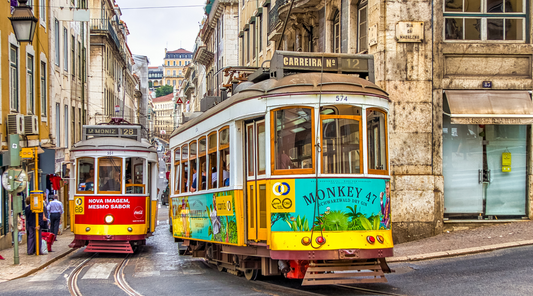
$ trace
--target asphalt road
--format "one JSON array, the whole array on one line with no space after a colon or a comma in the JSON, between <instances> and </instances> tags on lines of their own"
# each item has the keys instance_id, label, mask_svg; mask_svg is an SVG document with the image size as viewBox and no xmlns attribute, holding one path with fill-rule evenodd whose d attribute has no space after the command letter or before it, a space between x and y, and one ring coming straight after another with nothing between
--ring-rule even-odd
<instances>
[{"instance_id":1,"label":"asphalt road","mask_svg":"<svg viewBox=\"0 0 533 296\"><path fill-rule=\"evenodd\" d=\"M532 290L531 275L533 269L532 246L501 250L488 253L451 258L410 263L390 264L397 272L387 276L389 283L360 285L356 286L376 292L356 290L349 287L330 286L314 287L300 287L299 282L278 277L272 278L261 278L255 282L210 268L200 259L187 256L179 256L177 246L170 234L166 209L163 205L159 214L160 221L154 236L148 239L147 245L129 258L124 268L124 279L131 288L141 295L306 295L383 295L387 294L408 295L499 295L530 295ZM0 284L0 295L70 295L67 283L68 278L78 266L87 260L87 264L81 269L76 282L82 295L127 295L117 284L116 275L121 274L117 269L127 256L120 254L99 254L89 259L92 255L79 250L32 276Z\"/></svg>"}]
</instances>

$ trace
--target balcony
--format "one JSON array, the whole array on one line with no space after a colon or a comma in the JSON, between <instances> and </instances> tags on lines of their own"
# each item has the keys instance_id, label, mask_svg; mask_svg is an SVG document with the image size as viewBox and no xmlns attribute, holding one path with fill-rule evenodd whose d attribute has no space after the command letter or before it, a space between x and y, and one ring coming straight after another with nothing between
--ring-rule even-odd
<instances>
[{"instance_id":1,"label":"balcony","mask_svg":"<svg viewBox=\"0 0 533 296\"><path fill-rule=\"evenodd\" d=\"M117 36L114 29L109 20L105 19L91 19L90 22L90 29L91 33L105 33L109 34L109 35L114 42L117 48L120 53L123 53L122 47Z\"/></svg>"},{"instance_id":2,"label":"balcony","mask_svg":"<svg viewBox=\"0 0 533 296\"><path fill-rule=\"evenodd\" d=\"M208 50L206 46L204 45L199 47L198 47L196 52L193 58L193 62L196 62L205 66L209 65L212 61L214 57L214 53Z\"/></svg>"}]
</instances>

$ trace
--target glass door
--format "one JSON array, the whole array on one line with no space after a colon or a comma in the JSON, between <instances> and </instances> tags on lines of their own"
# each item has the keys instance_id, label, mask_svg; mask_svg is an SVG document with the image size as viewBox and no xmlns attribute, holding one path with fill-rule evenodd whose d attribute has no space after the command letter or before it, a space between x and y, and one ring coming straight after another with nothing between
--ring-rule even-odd
<instances>
[{"instance_id":1,"label":"glass door","mask_svg":"<svg viewBox=\"0 0 533 296\"><path fill-rule=\"evenodd\" d=\"M258 119L246 124L245 142L246 146L245 151L247 187L247 207L248 229L248 240L262 241L267 239L268 224L266 180L259 178L266 174L266 151L265 124L264 119Z\"/></svg>"},{"instance_id":2,"label":"glass door","mask_svg":"<svg viewBox=\"0 0 533 296\"><path fill-rule=\"evenodd\" d=\"M527 130L526 126L514 125L492 125L485 128L486 136L487 140L486 144L487 164L489 171L489 176L486 188L486 215L526 215L526 136Z\"/></svg>"},{"instance_id":3,"label":"glass door","mask_svg":"<svg viewBox=\"0 0 533 296\"><path fill-rule=\"evenodd\" d=\"M451 214L457 213L466 214L474 214L483 213L483 140L482 129L477 125L451 125L449 116L444 116L443 137L443 165L444 187L444 212Z\"/></svg>"}]
</instances>

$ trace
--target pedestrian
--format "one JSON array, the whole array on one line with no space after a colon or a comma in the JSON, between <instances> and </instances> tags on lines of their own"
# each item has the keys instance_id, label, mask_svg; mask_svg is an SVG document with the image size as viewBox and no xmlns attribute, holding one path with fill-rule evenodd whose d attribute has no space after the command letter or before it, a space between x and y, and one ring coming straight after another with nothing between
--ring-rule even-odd
<instances>
[{"instance_id":1,"label":"pedestrian","mask_svg":"<svg viewBox=\"0 0 533 296\"><path fill-rule=\"evenodd\" d=\"M50 215L50 225L51 231L57 238L57 234L58 234L61 217L64 211L63 210L63 204L58 199L57 195L54 195L53 199L48 205L48 211Z\"/></svg>"},{"instance_id":2,"label":"pedestrian","mask_svg":"<svg viewBox=\"0 0 533 296\"><path fill-rule=\"evenodd\" d=\"M40 225L43 225L47 219L44 215L44 213L39 213L37 222L36 220L36 213L31 210L30 205L30 197L26 197L26 206L24 211L26 219L27 243L27 255L34 255L36 251L36 232L38 232L39 238L39 250L40 256L44 254L42 250L42 239Z\"/></svg>"}]
</instances>

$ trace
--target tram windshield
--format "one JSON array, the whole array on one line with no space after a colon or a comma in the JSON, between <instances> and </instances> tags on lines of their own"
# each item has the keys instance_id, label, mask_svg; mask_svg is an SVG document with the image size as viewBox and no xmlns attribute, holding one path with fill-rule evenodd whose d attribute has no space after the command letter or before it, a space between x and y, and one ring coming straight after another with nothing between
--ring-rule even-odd
<instances>
[{"instance_id":1,"label":"tram windshield","mask_svg":"<svg viewBox=\"0 0 533 296\"><path fill-rule=\"evenodd\" d=\"M86 157L77 159L77 191L83 191L83 193L94 193L94 158Z\"/></svg>"},{"instance_id":2,"label":"tram windshield","mask_svg":"<svg viewBox=\"0 0 533 296\"><path fill-rule=\"evenodd\" d=\"M120 193L122 186L122 158L114 157L103 157L98 159L98 176L99 192L105 191L109 193Z\"/></svg>"},{"instance_id":3,"label":"tram windshield","mask_svg":"<svg viewBox=\"0 0 533 296\"><path fill-rule=\"evenodd\" d=\"M144 175L144 159L139 157L132 157L130 158L126 158L126 167L125 171L126 181L126 194L142 194L145 192Z\"/></svg>"},{"instance_id":4,"label":"tram windshield","mask_svg":"<svg viewBox=\"0 0 533 296\"><path fill-rule=\"evenodd\" d=\"M387 173L387 152L386 148L387 146L386 139L387 141L386 126L386 114L380 110L370 109L367 112L367 127L368 149L368 158L369 172L374 173L383 174Z\"/></svg>"},{"instance_id":5,"label":"tram windshield","mask_svg":"<svg viewBox=\"0 0 533 296\"><path fill-rule=\"evenodd\" d=\"M357 115L352 117L350 116L321 115L322 127L322 173L329 174L354 174L361 173L360 148L360 119Z\"/></svg>"},{"instance_id":6,"label":"tram windshield","mask_svg":"<svg viewBox=\"0 0 533 296\"><path fill-rule=\"evenodd\" d=\"M287 108L279 110L273 112L274 128L274 160L275 170L313 169L312 149L313 135L312 108L296 107L294 108Z\"/></svg>"}]
</instances>

